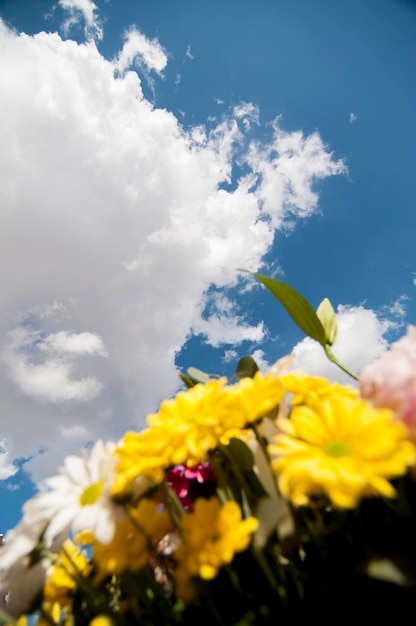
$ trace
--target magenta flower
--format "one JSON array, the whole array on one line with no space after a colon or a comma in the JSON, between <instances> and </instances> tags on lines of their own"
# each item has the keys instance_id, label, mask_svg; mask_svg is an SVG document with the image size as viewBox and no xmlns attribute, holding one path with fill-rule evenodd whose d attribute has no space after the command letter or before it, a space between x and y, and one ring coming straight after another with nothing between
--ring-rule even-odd
<instances>
[{"instance_id":1,"label":"magenta flower","mask_svg":"<svg viewBox=\"0 0 416 626\"><path fill-rule=\"evenodd\" d=\"M186 509L192 509L194 500L199 497L204 497L208 498L215 493L217 483L215 474L213 469L209 463L201 463L196 466L191 468L186 466L180 465L175 467L167 473L167 483L176 493Z\"/></svg>"}]
</instances>

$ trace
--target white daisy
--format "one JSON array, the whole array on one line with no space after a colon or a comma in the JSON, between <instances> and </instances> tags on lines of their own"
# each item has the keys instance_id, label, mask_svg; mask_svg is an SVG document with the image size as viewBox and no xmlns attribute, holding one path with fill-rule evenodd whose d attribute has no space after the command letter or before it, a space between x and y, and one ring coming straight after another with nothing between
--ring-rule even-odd
<instances>
[{"instance_id":1,"label":"white daisy","mask_svg":"<svg viewBox=\"0 0 416 626\"><path fill-rule=\"evenodd\" d=\"M60 469L60 474L44 481L49 490L39 494L24 505L24 518L27 524L47 523L43 539L49 547L58 536L67 536L70 531L76 533L82 530L91 530L98 541L102 543L109 543L113 538L115 522L126 517L124 508L116 504L111 497L111 491L114 475L114 467L113 452L116 445L112 442L104 443L100 439L92 448L89 455L85 452L83 457L69 456L64 460L64 467Z\"/></svg>"}]
</instances>

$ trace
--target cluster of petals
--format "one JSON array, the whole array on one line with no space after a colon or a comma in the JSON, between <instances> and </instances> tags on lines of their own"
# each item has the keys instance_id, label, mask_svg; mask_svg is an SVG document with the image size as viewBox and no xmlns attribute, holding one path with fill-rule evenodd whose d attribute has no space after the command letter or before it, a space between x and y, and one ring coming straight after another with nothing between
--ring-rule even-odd
<instances>
[{"instance_id":1,"label":"cluster of petals","mask_svg":"<svg viewBox=\"0 0 416 626\"><path fill-rule=\"evenodd\" d=\"M160 511L154 501L143 498L136 507L129 510L129 517L117 523L112 540L108 543L100 543L90 531L84 531L75 538L77 542L91 546L93 550L93 561L96 571L94 582L98 583L109 575L119 575L126 571L137 571L146 564L150 556L149 547L162 539L168 531L170 526L169 513L165 510Z\"/></svg>"},{"instance_id":2,"label":"cluster of petals","mask_svg":"<svg viewBox=\"0 0 416 626\"><path fill-rule=\"evenodd\" d=\"M201 463L194 467L190 467L182 465L177 466L168 471L166 478L167 485L173 489L184 507L188 509L192 508L194 502L198 496L205 497L213 494L217 486L217 481L215 473L212 467L209 463Z\"/></svg>"},{"instance_id":3,"label":"cluster of petals","mask_svg":"<svg viewBox=\"0 0 416 626\"><path fill-rule=\"evenodd\" d=\"M199 384L186 391L179 392L175 398L162 402L159 412L147 418L148 428L139 433L131 432L127 433L116 451L119 459L113 494L123 493L137 476L146 475L156 483L162 482L166 469L176 465L186 464L190 467L207 461L209 452L220 444L227 445L232 437L241 437L248 424L262 417L279 403L283 396L283 388L278 378L271 375L263 376L258 372L253 379L244 379L233 385L228 385L226 378L211 380L204 385Z\"/></svg>"},{"instance_id":4,"label":"cluster of petals","mask_svg":"<svg viewBox=\"0 0 416 626\"><path fill-rule=\"evenodd\" d=\"M8 598L7 610L11 615L16 616L28 611L32 603L42 589L48 574L49 561L44 555L45 548L54 553L59 553L70 532L78 532L87 528L91 529L94 536L104 542L110 541L114 533L116 521L126 516L125 510L113 501L110 494L114 476L114 459L113 455L115 444L111 442L105 444L100 440L92 448L89 455L85 452L82 457L70 456L66 458L59 474L45 481L46 490L39 493L27 502L23 508L23 518L16 528L7 535L5 545L0 552L0 594L7 592Z\"/></svg>"},{"instance_id":5,"label":"cluster of petals","mask_svg":"<svg viewBox=\"0 0 416 626\"><path fill-rule=\"evenodd\" d=\"M298 505L307 505L311 496L326 495L337 508L354 508L362 498L380 495L389 498L394 497L396 492L389 480L404 474L409 466L416 461L416 449L408 439L407 429L404 425L394 420L394 414L388 409L376 409L362 399L350 397L343 391L333 390L329 393L321 395L319 399L306 395L306 402L296 404L292 407L290 419L279 419L277 424L281 431L268 448L273 458L272 469L277 473L280 491Z\"/></svg>"},{"instance_id":6,"label":"cluster of petals","mask_svg":"<svg viewBox=\"0 0 416 626\"><path fill-rule=\"evenodd\" d=\"M92 448L89 454L85 452L83 456L67 456L59 474L45 481L46 489L27 502L24 507L24 518L29 525L42 523L47 525L42 538L49 547L57 537L66 538L71 530L75 534L85 529L91 529L95 537L104 543L110 541L113 535L116 521L125 517L125 510L116 504L111 497L111 489L114 477L114 459L113 455L115 444L111 442L105 443L99 439Z\"/></svg>"},{"instance_id":7,"label":"cluster of petals","mask_svg":"<svg viewBox=\"0 0 416 626\"><path fill-rule=\"evenodd\" d=\"M178 564L175 573L176 589L178 597L187 600L193 596L192 577L198 577L208 580L214 578L222 566L231 562L236 552L244 551L249 546L252 536L258 525L258 520L252 516L243 520L240 507L236 502L232 501L221 504L217 497L208 500L201 498L196 501L193 513L189 513L181 519L181 530L182 540L175 553L175 558Z\"/></svg>"},{"instance_id":8,"label":"cluster of petals","mask_svg":"<svg viewBox=\"0 0 416 626\"><path fill-rule=\"evenodd\" d=\"M67 539L64 544L63 549L59 555L59 564L52 565L49 569L49 574L44 587L43 596L43 612L49 617L52 622L58 622L61 615L62 610L68 611L72 610L73 592L76 588L77 584L76 580L81 575L86 577L91 569L86 553L80 551L80 548L74 544L71 540Z\"/></svg>"},{"instance_id":9,"label":"cluster of petals","mask_svg":"<svg viewBox=\"0 0 416 626\"><path fill-rule=\"evenodd\" d=\"M406 423L416 440L416 327L409 327L406 336L393 344L390 350L385 352L374 362L363 368L360 377L360 392L362 397L371 401L375 407L388 407L395 411L397 417Z\"/></svg>"}]
</instances>

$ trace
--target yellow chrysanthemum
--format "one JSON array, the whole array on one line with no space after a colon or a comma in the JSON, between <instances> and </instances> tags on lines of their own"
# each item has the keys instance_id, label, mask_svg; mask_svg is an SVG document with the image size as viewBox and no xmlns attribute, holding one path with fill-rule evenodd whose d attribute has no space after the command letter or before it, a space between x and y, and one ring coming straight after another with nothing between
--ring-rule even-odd
<instances>
[{"instance_id":1,"label":"yellow chrysanthemum","mask_svg":"<svg viewBox=\"0 0 416 626\"><path fill-rule=\"evenodd\" d=\"M241 510L237 502L226 502L222 506L217 498L205 499L201 498L196 501L193 513L186 514L181 520L182 542L175 552L175 557L178 563L175 575L178 597L185 600L191 599L193 594L192 577L198 577L209 580L216 577L220 567L232 561L235 553L245 550L249 544L253 533L258 525L258 520L253 517L242 520Z\"/></svg>"},{"instance_id":2,"label":"yellow chrysanthemum","mask_svg":"<svg viewBox=\"0 0 416 626\"><path fill-rule=\"evenodd\" d=\"M227 445L232 437L240 437L249 422L259 419L279 402L283 395L282 386L276 377L258 374L252 379L244 379L233 386L226 385L227 379L212 380L177 394L176 398L163 402L158 413L148 417L147 421L150 428L138 433L130 432L126 434L121 445L116 450L119 460L113 493L117 495L124 492L136 477L142 475L149 477L156 483L163 481L165 469L173 465L185 463L190 466L206 461L210 450L214 449L219 443Z\"/></svg>"},{"instance_id":3,"label":"yellow chrysanthemum","mask_svg":"<svg viewBox=\"0 0 416 626\"><path fill-rule=\"evenodd\" d=\"M374 409L366 402L347 395L341 390L314 400L308 398L308 404L294 406L289 419L278 420L278 425L283 432L275 437L275 444L268 447L273 457L272 467L279 477L279 485L282 493L289 496L295 504L302 505L307 504L309 496L325 493L336 507L353 508L362 497L379 495L390 498L395 497L395 491L389 480L405 473L407 466L415 462L416 449L406 438L406 428L401 424L393 421L392 412L386 409Z\"/></svg>"},{"instance_id":4,"label":"yellow chrysanthemum","mask_svg":"<svg viewBox=\"0 0 416 626\"><path fill-rule=\"evenodd\" d=\"M149 548L153 542L160 540L168 531L170 523L168 513L164 511L160 512L153 501L142 499L136 508L130 510L131 518L117 523L112 541L107 544L98 543L90 531L85 531L79 534L76 539L80 543L93 545L93 561L97 568L95 582L99 582L109 575L118 575L127 570L136 571L147 563L149 556Z\"/></svg>"},{"instance_id":5,"label":"yellow chrysanthemum","mask_svg":"<svg viewBox=\"0 0 416 626\"><path fill-rule=\"evenodd\" d=\"M310 376L299 371L296 374L292 373L287 374L281 377L281 382L287 392L293 394L291 401L291 405L304 404L313 401L319 400L325 396L335 394L340 397L342 397L354 399L358 397L358 391L350 385L342 385L338 383L330 383L327 379L320 377Z\"/></svg>"},{"instance_id":6,"label":"yellow chrysanthemum","mask_svg":"<svg viewBox=\"0 0 416 626\"><path fill-rule=\"evenodd\" d=\"M69 539L65 541L62 551L59 556L60 563L53 566L51 573L44 586L44 594L43 611L53 619L53 621L57 621L62 610L70 611L72 606L72 592L77 588L77 581L80 576L87 576L91 568L91 566L85 553L80 551L79 547L75 545Z\"/></svg>"}]
</instances>

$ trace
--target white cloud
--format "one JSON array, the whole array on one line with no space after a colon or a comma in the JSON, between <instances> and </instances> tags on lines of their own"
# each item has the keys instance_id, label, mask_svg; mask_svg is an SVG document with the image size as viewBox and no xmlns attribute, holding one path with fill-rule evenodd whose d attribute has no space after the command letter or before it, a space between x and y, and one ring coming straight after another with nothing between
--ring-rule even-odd
<instances>
[{"instance_id":1,"label":"white cloud","mask_svg":"<svg viewBox=\"0 0 416 626\"><path fill-rule=\"evenodd\" d=\"M210 296L207 314L202 316L193 326L193 332L196 334L203 334L206 338L206 342L214 347L218 347L222 344L231 344L238 345L245 341L260 342L264 339L265 335L264 324L260 323L255 326L252 326L245 322L243 316L239 315L236 304L225 295L217 293Z\"/></svg>"},{"instance_id":2,"label":"white cloud","mask_svg":"<svg viewBox=\"0 0 416 626\"><path fill-rule=\"evenodd\" d=\"M34 311L35 314L41 318L63 318L61 319L68 318L68 308L72 306L75 303L71 300L67 303L58 300L54 300L51 304L43 305L37 307Z\"/></svg>"},{"instance_id":3,"label":"white cloud","mask_svg":"<svg viewBox=\"0 0 416 626\"><path fill-rule=\"evenodd\" d=\"M97 11L97 5L91 0L59 0L58 4L65 10L69 12L69 16L62 25L63 30L67 35L73 26L80 23L83 20L85 24L84 29L84 34L87 39L96 39L101 40L103 37L103 33L101 21L96 13Z\"/></svg>"},{"instance_id":4,"label":"white cloud","mask_svg":"<svg viewBox=\"0 0 416 626\"><path fill-rule=\"evenodd\" d=\"M195 58L193 54L191 52L191 46L189 45L188 44L187 49L185 54L186 58L189 58L190 60L194 60Z\"/></svg>"},{"instance_id":5,"label":"white cloud","mask_svg":"<svg viewBox=\"0 0 416 626\"><path fill-rule=\"evenodd\" d=\"M263 323L253 326L244 323L240 318L232 316L213 314L207 319L200 319L193 327L195 334L200 334L205 335L207 343L214 347L218 347L223 344L239 344L244 341L261 342L264 337L264 327Z\"/></svg>"},{"instance_id":6,"label":"white cloud","mask_svg":"<svg viewBox=\"0 0 416 626\"><path fill-rule=\"evenodd\" d=\"M357 120L357 116L352 112L350 112L349 116L349 120L350 124L352 124Z\"/></svg>"},{"instance_id":7,"label":"white cloud","mask_svg":"<svg viewBox=\"0 0 416 626\"><path fill-rule=\"evenodd\" d=\"M0 440L0 480L4 480L14 475L17 471L17 467L11 462L9 452L9 447L7 441L3 439L4 440Z\"/></svg>"},{"instance_id":8,"label":"white cloud","mask_svg":"<svg viewBox=\"0 0 416 626\"><path fill-rule=\"evenodd\" d=\"M252 124L259 125L259 111L258 107L251 103L242 102L238 105L234 107L233 113L236 118L242 120L243 122L244 129L246 132L250 130Z\"/></svg>"},{"instance_id":9,"label":"white cloud","mask_svg":"<svg viewBox=\"0 0 416 626\"><path fill-rule=\"evenodd\" d=\"M89 435L88 431L83 425L75 424L67 428L63 428L61 434L61 438L68 439L81 442L81 444L85 443L88 439Z\"/></svg>"},{"instance_id":10,"label":"white cloud","mask_svg":"<svg viewBox=\"0 0 416 626\"><path fill-rule=\"evenodd\" d=\"M54 360L49 360L45 363L40 365L34 365L28 362L23 356L10 363L11 371L11 376L14 381L25 394L32 396L36 399L45 400L52 402L75 401L87 401L96 397L101 390L101 386L99 382L92 377L84 378L76 380L72 378L72 365L68 363L64 363Z\"/></svg>"},{"instance_id":11,"label":"white cloud","mask_svg":"<svg viewBox=\"0 0 416 626\"><path fill-rule=\"evenodd\" d=\"M346 306L340 305L337 310L337 315L339 331L337 339L332 350L337 359L353 373L358 374L364 365L374 360L381 352L387 348L387 342L385 335L392 327L392 323L376 314L372 309L366 309L362 306ZM295 358L293 366L294 370L300 369L309 374L319 376L324 376L334 381L353 383L352 379L335 365L329 362L321 346L315 341L308 337L296 345L293 351Z\"/></svg>"},{"instance_id":12,"label":"white cloud","mask_svg":"<svg viewBox=\"0 0 416 626\"><path fill-rule=\"evenodd\" d=\"M8 370L10 379L17 385L24 394L39 400L55 403L70 401L85 402L94 398L101 392L102 384L92 376L87 376L74 378L75 362L74 357L85 355L94 355L105 356L106 352L101 338L91 333L86 332L77 334L69 331L61 331L57 333L51 333L43 340L39 332L20 326L13 330L9 335L9 342L4 347L2 358ZM43 362L39 362L42 353L46 353L46 357Z\"/></svg>"},{"instance_id":13,"label":"white cloud","mask_svg":"<svg viewBox=\"0 0 416 626\"><path fill-rule=\"evenodd\" d=\"M0 226L2 303L0 314L2 436L8 440L11 457L32 457L26 467L37 478L54 472L63 455L98 437L118 439L127 428L143 425L145 414L154 410L160 400L176 391L178 380L174 358L192 333L202 333L210 344L262 339L263 325L251 326L226 299L217 301L217 308L204 311L207 290L213 285L220 292L238 281L236 266L257 270L272 245L275 226L316 212L318 197L313 187L316 180L344 171L342 163L334 159L317 134L283 133L277 122L270 145L256 143L245 134L243 119L230 114L209 133L203 126L185 131L171 112L155 108L142 94L140 79L135 72L123 72L137 55L159 73L167 62L161 47L134 31L115 63L104 59L93 42L82 44L60 38L58 34L19 35L0 25L0 170L2 174ZM228 191L220 187L231 181L236 157L249 173ZM71 430L76 424L85 426L86 432Z\"/></svg>"},{"instance_id":14,"label":"white cloud","mask_svg":"<svg viewBox=\"0 0 416 626\"><path fill-rule=\"evenodd\" d=\"M257 365L260 371L264 373L269 369L270 365L268 361L265 357L265 352L261 349L256 349L248 354L253 358ZM233 363L236 367L241 356L236 349L229 349L224 351L223 359L222 359L224 363Z\"/></svg>"},{"instance_id":15,"label":"white cloud","mask_svg":"<svg viewBox=\"0 0 416 626\"><path fill-rule=\"evenodd\" d=\"M288 220L292 217L308 217L317 210L318 202L318 195L313 188L313 181L329 176L346 172L346 167L341 160L335 161L317 132L305 137L302 132L296 132L288 133L282 130L277 119L274 124L274 139L269 146L252 145L248 159L249 163L253 170L261 175L261 181L257 190L257 196L262 203L263 213L270 218L274 227L279 229L286 222L286 227L293 227L294 223Z\"/></svg>"},{"instance_id":16,"label":"white cloud","mask_svg":"<svg viewBox=\"0 0 416 626\"><path fill-rule=\"evenodd\" d=\"M270 368L270 364L266 358L265 359L265 354L263 350L259 349L256 349L255 351L251 353L251 355L258 367L261 372L264 373Z\"/></svg>"},{"instance_id":17,"label":"white cloud","mask_svg":"<svg viewBox=\"0 0 416 626\"><path fill-rule=\"evenodd\" d=\"M229 363L235 361L236 364L238 360L238 354L237 350L233 349L229 349L224 351L223 360L224 363Z\"/></svg>"},{"instance_id":18,"label":"white cloud","mask_svg":"<svg viewBox=\"0 0 416 626\"><path fill-rule=\"evenodd\" d=\"M52 333L45 338L39 345L39 349L49 352L61 354L81 355L83 354L92 355L97 354L102 356L106 355L105 347L101 338L93 333L86 332L76 333L67 330L56 333Z\"/></svg>"},{"instance_id":19,"label":"white cloud","mask_svg":"<svg viewBox=\"0 0 416 626\"><path fill-rule=\"evenodd\" d=\"M381 307L380 312L383 316L388 317L390 321L389 322L391 329L397 329L402 328L405 324L406 312L406 303L409 299L408 295L402 294L392 304Z\"/></svg>"},{"instance_id":20,"label":"white cloud","mask_svg":"<svg viewBox=\"0 0 416 626\"><path fill-rule=\"evenodd\" d=\"M21 344L17 338L22 329L17 329L11 342L5 349L3 353L3 360L8 370L9 377L24 394L38 400L56 403L70 401L85 402L94 398L100 393L102 386L98 380L90 376L78 378L73 377L75 366L71 361L54 358L48 358L42 363L33 362L27 355L18 350L23 347L27 347L28 343L26 337ZM32 344L30 348L34 351L36 345Z\"/></svg>"},{"instance_id":21,"label":"white cloud","mask_svg":"<svg viewBox=\"0 0 416 626\"><path fill-rule=\"evenodd\" d=\"M6 486L7 490L12 491L10 492L17 491L22 487L22 483L8 483Z\"/></svg>"},{"instance_id":22,"label":"white cloud","mask_svg":"<svg viewBox=\"0 0 416 626\"><path fill-rule=\"evenodd\" d=\"M153 70L160 75L167 63L167 57L162 47L156 39L150 40L143 34L133 27L125 33L125 41L123 47L114 63L117 70L122 73L127 69L131 67L136 63L140 66L144 66L148 70Z\"/></svg>"}]
</instances>

